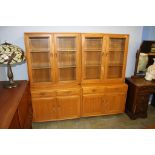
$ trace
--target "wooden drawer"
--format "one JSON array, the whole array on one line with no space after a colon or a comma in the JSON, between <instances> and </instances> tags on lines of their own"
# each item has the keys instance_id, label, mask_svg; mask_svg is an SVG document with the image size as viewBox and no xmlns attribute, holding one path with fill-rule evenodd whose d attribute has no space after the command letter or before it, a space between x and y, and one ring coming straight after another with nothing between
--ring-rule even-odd
<instances>
[{"instance_id":1,"label":"wooden drawer","mask_svg":"<svg viewBox=\"0 0 155 155\"><path fill-rule=\"evenodd\" d=\"M55 97L56 95L56 91L51 91L46 90L42 91L32 91L31 94L33 98L38 98L51 97Z\"/></svg>"},{"instance_id":2,"label":"wooden drawer","mask_svg":"<svg viewBox=\"0 0 155 155\"><path fill-rule=\"evenodd\" d=\"M90 87L85 87L87 88L83 88L83 93L86 94L92 94L101 93L105 93L105 87L98 88L92 87L94 88Z\"/></svg>"},{"instance_id":3,"label":"wooden drawer","mask_svg":"<svg viewBox=\"0 0 155 155\"><path fill-rule=\"evenodd\" d=\"M153 93L154 92L155 94L155 90L154 86L149 86L151 87L145 86L141 86L143 87L138 87L138 93Z\"/></svg>"},{"instance_id":4,"label":"wooden drawer","mask_svg":"<svg viewBox=\"0 0 155 155\"><path fill-rule=\"evenodd\" d=\"M56 92L57 96L65 96L76 95L80 95L80 89L69 89L65 90L57 90L57 94Z\"/></svg>"},{"instance_id":5,"label":"wooden drawer","mask_svg":"<svg viewBox=\"0 0 155 155\"><path fill-rule=\"evenodd\" d=\"M115 93L126 92L127 90L127 86L106 86L105 88L105 92L108 93Z\"/></svg>"},{"instance_id":6,"label":"wooden drawer","mask_svg":"<svg viewBox=\"0 0 155 155\"><path fill-rule=\"evenodd\" d=\"M127 86L123 85L124 86L111 86L97 87L98 88L94 87L93 88L91 87L87 87L83 88L83 93L86 94L90 94L105 93L117 93L126 92L127 90Z\"/></svg>"}]
</instances>

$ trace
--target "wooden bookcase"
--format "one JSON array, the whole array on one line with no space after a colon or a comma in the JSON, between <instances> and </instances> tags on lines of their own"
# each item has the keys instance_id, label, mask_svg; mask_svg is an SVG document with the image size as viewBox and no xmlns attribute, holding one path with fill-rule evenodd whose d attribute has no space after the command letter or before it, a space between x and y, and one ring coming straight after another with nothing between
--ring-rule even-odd
<instances>
[{"instance_id":1,"label":"wooden bookcase","mask_svg":"<svg viewBox=\"0 0 155 155\"><path fill-rule=\"evenodd\" d=\"M124 112L127 89L127 85L124 83L127 53L128 47L128 35L113 34L89 33L25 33L25 40L28 70L31 87L32 102L33 108L33 120L34 122L54 120L58 120L100 115L115 114Z\"/></svg>"}]
</instances>

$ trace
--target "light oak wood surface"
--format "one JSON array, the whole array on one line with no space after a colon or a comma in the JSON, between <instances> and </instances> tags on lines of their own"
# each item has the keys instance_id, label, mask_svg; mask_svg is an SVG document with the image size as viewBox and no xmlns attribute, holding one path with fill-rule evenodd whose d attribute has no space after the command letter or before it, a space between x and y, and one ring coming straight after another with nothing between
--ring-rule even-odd
<instances>
[{"instance_id":1,"label":"light oak wood surface","mask_svg":"<svg viewBox=\"0 0 155 155\"><path fill-rule=\"evenodd\" d=\"M102 115L115 114L124 112L125 103L127 90L127 86L124 82L128 47L129 36L125 34L114 34L92 33L25 33L26 57L27 57L28 71L31 87L32 102L34 111L33 118L34 122L69 119L82 117Z\"/></svg>"}]
</instances>

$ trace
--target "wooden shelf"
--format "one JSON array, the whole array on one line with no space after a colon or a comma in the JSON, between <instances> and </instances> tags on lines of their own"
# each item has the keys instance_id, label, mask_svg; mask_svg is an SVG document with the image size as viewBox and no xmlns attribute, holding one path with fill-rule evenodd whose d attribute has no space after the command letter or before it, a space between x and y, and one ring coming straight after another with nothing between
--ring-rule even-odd
<instances>
[{"instance_id":1,"label":"wooden shelf","mask_svg":"<svg viewBox=\"0 0 155 155\"><path fill-rule=\"evenodd\" d=\"M30 49L30 52L33 53L48 52L50 52L50 49L45 49L47 48L43 49Z\"/></svg>"},{"instance_id":2,"label":"wooden shelf","mask_svg":"<svg viewBox=\"0 0 155 155\"><path fill-rule=\"evenodd\" d=\"M43 67L37 66L39 67L32 67L32 69L49 69L52 68L48 66L46 67L47 66Z\"/></svg>"},{"instance_id":3,"label":"wooden shelf","mask_svg":"<svg viewBox=\"0 0 155 155\"><path fill-rule=\"evenodd\" d=\"M116 67L114 66L119 67L120 65L120 67L124 65L120 63L109 63L108 66L111 67Z\"/></svg>"},{"instance_id":4,"label":"wooden shelf","mask_svg":"<svg viewBox=\"0 0 155 155\"><path fill-rule=\"evenodd\" d=\"M109 52L124 52L124 50L120 49L109 49Z\"/></svg>"},{"instance_id":5,"label":"wooden shelf","mask_svg":"<svg viewBox=\"0 0 155 155\"><path fill-rule=\"evenodd\" d=\"M59 49L56 51L61 52L76 52L78 50L74 49Z\"/></svg>"},{"instance_id":6,"label":"wooden shelf","mask_svg":"<svg viewBox=\"0 0 155 155\"><path fill-rule=\"evenodd\" d=\"M94 64L90 65L86 65L86 67L98 67L102 65L99 64Z\"/></svg>"},{"instance_id":7,"label":"wooden shelf","mask_svg":"<svg viewBox=\"0 0 155 155\"><path fill-rule=\"evenodd\" d=\"M66 66L61 66L57 67L60 69L67 68L75 68L77 66L73 65L72 66L70 65Z\"/></svg>"},{"instance_id":8,"label":"wooden shelf","mask_svg":"<svg viewBox=\"0 0 155 155\"><path fill-rule=\"evenodd\" d=\"M32 67L32 69L48 69L52 67L48 65L50 64L33 64Z\"/></svg>"},{"instance_id":9,"label":"wooden shelf","mask_svg":"<svg viewBox=\"0 0 155 155\"><path fill-rule=\"evenodd\" d=\"M102 52L102 49L84 49L84 51L89 52Z\"/></svg>"}]
</instances>

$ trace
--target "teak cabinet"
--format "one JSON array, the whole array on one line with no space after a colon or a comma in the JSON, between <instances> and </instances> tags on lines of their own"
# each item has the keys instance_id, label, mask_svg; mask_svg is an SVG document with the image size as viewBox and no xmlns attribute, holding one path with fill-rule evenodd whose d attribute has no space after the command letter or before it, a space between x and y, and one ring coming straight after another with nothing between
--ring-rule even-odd
<instances>
[{"instance_id":1,"label":"teak cabinet","mask_svg":"<svg viewBox=\"0 0 155 155\"><path fill-rule=\"evenodd\" d=\"M33 121L44 121L64 119L100 115L115 114L124 112L125 103L127 90L127 86L124 82L128 45L128 35L112 34L82 33L25 33L25 42L29 77L31 86L31 90L33 109Z\"/></svg>"}]
</instances>

